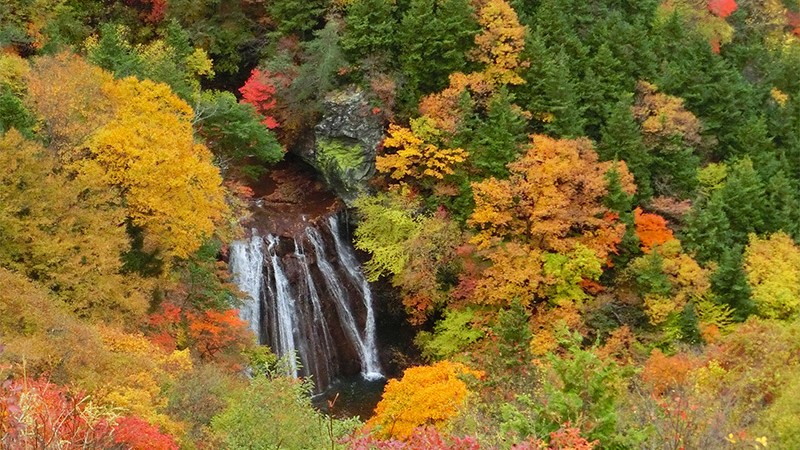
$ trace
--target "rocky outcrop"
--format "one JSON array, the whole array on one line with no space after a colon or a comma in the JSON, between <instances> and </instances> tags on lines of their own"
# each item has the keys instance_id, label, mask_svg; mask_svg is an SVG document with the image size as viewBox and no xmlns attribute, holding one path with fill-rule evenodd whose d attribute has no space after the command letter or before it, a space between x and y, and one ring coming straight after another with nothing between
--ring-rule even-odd
<instances>
[{"instance_id":1,"label":"rocky outcrop","mask_svg":"<svg viewBox=\"0 0 800 450\"><path fill-rule=\"evenodd\" d=\"M324 101L323 116L314 129L314 133L306 137L305 141L293 151L318 171L330 188L334 190L349 206L358 195L368 190L368 181L375 175L375 161L376 151L383 138L384 126L381 116L374 113L365 93L356 87L343 91L339 91L329 94Z\"/></svg>"}]
</instances>

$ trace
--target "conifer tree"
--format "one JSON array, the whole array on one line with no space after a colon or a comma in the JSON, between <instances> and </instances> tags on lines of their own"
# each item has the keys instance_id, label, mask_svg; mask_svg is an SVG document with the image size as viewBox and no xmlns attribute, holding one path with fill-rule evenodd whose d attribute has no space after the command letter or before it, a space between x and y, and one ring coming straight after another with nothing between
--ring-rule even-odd
<instances>
[{"instance_id":1,"label":"conifer tree","mask_svg":"<svg viewBox=\"0 0 800 450\"><path fill-rule=\"evenodd\" d=\"M737 162L730 167L729 173L722 191L724 210L730 224L731 233L735 243L743 244L747 242L748 233L760 233L767 231L765 218L772 213L765 210L767 198L764 186L750 159L746 158Z\"/></svg>"},{"instance_id":2,"label":"conifer tree","mask_svg":"<svg viewBox=\"0 0 800 450\"><path fill-rule=\"evenodd\" d=\"M407 79L406 89L414 101L422 94L433 92L445 88L448 75L457 71L464 71L468 52L473 44L473 39L478 30L474 15L474 9L468 0L411 0L409 7L403 14L398 35L399 46L403 49L399 57L400 66Z\"/></svg>"},{"instance_id":3,"label":"conifer tree","mask_svg":"<svg viewBox=\"0 0 800 450\"><path fill-rule=\"evenodd\" d=\"M651 197L653 192L651 183L650 166L652 162L652 157L647 151L643 143L640 129L631 112L631 96L627 95L617 102L610 114L608 120L601 131L601 140L598 146L598 153L603 160L624 160L634 177L637 187L636 198L640 201L645 201Z\"/></svg>"},{"instance_id":4,"label":"conifer tree","mask_svg":"<svg viewBox=\"0 0 800 450\"><path fill-rule=\"evenodd\" d=\"M387 0L355 0L349 5L345 18L346 28L342 36L342 48L354 62L369 57L383 58L387 62L393 62L395 57L398 27L397 20L394 16L395 6L394 2Z\"/></svg>"}]
</instances>

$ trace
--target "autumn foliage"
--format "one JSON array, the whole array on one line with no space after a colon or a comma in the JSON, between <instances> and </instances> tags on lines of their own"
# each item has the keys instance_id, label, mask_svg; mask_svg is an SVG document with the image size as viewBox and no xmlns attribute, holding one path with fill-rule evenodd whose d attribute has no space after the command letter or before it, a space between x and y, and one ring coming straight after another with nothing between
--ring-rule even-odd
<instances>
[{"instance_id":1,"label":"autumn foliage","mask_svg":"<svg viewBox=\"0 0 800 450\"><path fill-rule=\"evenodd\" d=\"M558 140L542 135L534 135L525 155L509 165L511 174L508 180L488 179L473 185L476 208L468 222L478 230L473 240L482 249L509 239L525 242L540 250L555 252L567 252L575 249L578 244L584 245L602 259L614 252L624 230L624 225L617 223L612 213L601 203L607 191L605 175L611 164L599 161L590 141L583 139L566 139ZM623 165L619 167L628 190L632 190L631 177Z\"/></svg>"},{"instance_id":2,"label":"autumn foliage","mask_svg":"<svg viewBox=\"0 0 800 450\"><path fill-rule=\"evenodd\" d=\"M406 439L410 438L417 427L428 426L440 428L457 415L469 392L466 383L458 377L468 375L479 377L481 374L461 364L448 361L442 361L434 365L408 368L400 380L393 379L388 382L381 401L376 408L374 417L367 422L368 426L373 427L379 436Z\"/></svg>"},{"instance_id":3,"label":"autumn foliage","mask_svg":"<svg viewBox=\"0 0 800 450\"><path fill-rule=\"evenodd\" d=\"M738 6L735 0L708 0L708 9L715 15L721 18L726 18L738 9Z\"/></svg>"},{"instance_id":4,"label":"autumn foliage","mask_svg":"<svg viewBox=\"0 0 800 450\"><path fill-rule=\"evenodd\" d=\"M274 129L278 127L280 123L271 115L278 102L275 97L276 89L269 77L269 72L263 72L257 69L253 69L249 78L239 90L242 95L242 101L250 104L255 107L257 112L264 116L262 123L269 129Z\"/></svg>"},{"instance_id":5,"label":"autumn foliage","mask_svg":"<svg viewBox=\"0 0 800 450\"><path fill-rule=\"evenodd\" d=\"M645 253L649 253L652 247L656 245L660 245L674 239L672 231L668 228L666 219L656 214L644 213L640 208L636 208L634 217L635 221L636 233L640 240L642 249Z\"/></svg>"},{"instance_id":6,"label":"autumn foliage","mask_svg":"<svg viewBox=\"0 0 800 450\"><path fill-rule=\"evenodd\" d=\"M410 129L390 124L388 135L383 142L384 154L377 157L376 162L376 169L380 172L387 173L392 180L401 181L406 179L427 180L441 180L447 175L454 173L454 167L465 160L469 153L460 148L449 149L440 147L440 132L428 117L423 117L411 120Z\"/></svg>"}]
</instances>

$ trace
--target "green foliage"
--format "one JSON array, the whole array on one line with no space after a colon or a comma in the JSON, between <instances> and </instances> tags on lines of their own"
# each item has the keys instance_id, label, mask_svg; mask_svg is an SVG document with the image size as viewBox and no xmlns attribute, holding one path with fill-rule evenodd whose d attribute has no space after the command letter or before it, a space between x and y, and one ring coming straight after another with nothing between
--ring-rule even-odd
<instances>
[{"instance_id":1,"label":"green foliage","mask_svg":"<svg viewBox=\"0 0 800 450\"><path fill-rule=\"evenodd\" d=\"M355 169L362 165L364 161L364 155L360 145L347 146L339 142L324 140L318 143L316 158L322 166L328 167L331 164L335 170L343 171Z\"/></svg>"},{"instance_id":2,"label":"green foliage","mask_svg":"<svg viewBox=\"0 0 800 450\"><path fill-rule=\"evenodd\" d=\"M33 132L36 122L35 118L25 106L19 97L15 95L7 88L0 86L0 135L12 129L16 129L26 137L32 137Z\"/></svg>"},{"instance_id":3,"label":"green foliage","mask_svg":"<svg viewBox=\"0 0 800 450\"><path fill-rule=\"evenodd\" d=\"M124 26L107 23L101 27L99 37L90 39L87 43L87 59L98 66L110 71L118 78L134 76L168 84L177 95L186 100L191 100L200 91L200 77L212 78L214 74L211 61L204 50L191 48L188 33L173 21L168 24L163 37L145 45L133 45L130 41L130 30Z\"/></svg>"},{"instance_id":4,"label":"green foliage","mask_svg":"<svg viewBox=\"0 0 800 450\"><path fill-rule=\"evenodd\" d=\"M317 29L321 22L322 16L326 9L328 2L325 0L283 0L281 1L271 2L268 7L268 11L270 15L277 23L277 31L281 34L286 35L295 33L304 38L308 38L313 30Z\"/></svg>"},{"instance_id":5,"label":"green foliage","mask_svg":"<svg viewBox=\"0 0 800 450\"><path fill-rule=\"evenodd\" d=\"M529 324L530 314L518 299L514 299L508 308L498 312L496 324L492 328L493 333L498 337L497 344L497 349L501 360L506 368L512 368L527 364L531 357L530 350L531 333Z\"/></svg>"},{"instance_id":6,"label":"green foliage","mask_svg":"<svg viewBox=\"0 0 800 450\"><path fill-rule=\"evenodd\" d=\"M355 232L355 246L359 249L370 253L372 257L364 266L369 280L374 281L383 275L398 275L402 273L410 257L410 249L407 245L420 231L420 223L398 199L385 194L380 194L376 196L365 196L358 198L354 204L358 210L361 218L359 225Z\"/></svg>"},{"instance_id":7,"label":"green foliage","mask_svg":"<svg viewBox=\"0 0 800 450\"><path fill-rule=\"evenodd\" d=\"M195 113L194 126L199 135L203 137L217 159L218 165L225 167L231 162L238 164L245 164L263 170L261 165L274 164L283 158L283 150L272 132L262 123L253 106L246 103L239 103L233 95L227 92L213 91L204 91L198 98L194 109Z\"/></svg>"},{"instance_id":8,"label":"green foliage","mask_svg":"<svg viewBox=\"0 0 800 450\"><path fill-rule=\"evenodd\" d=\"M425 94L440 90L446 86L448 74L458 71L463 71L466 64L468 51L473 45L473 38L479 32L472 4L465 0L411 0L408 8L403 14L397 38L399 47L403 49L398 58L400 67L407 80L406 90L415 103L421 94Z\"/></svg>"},{"instance_id":9,"label":"green foliage","mask_svg":"<svg viewBox=\"0 0 800 450\"><path fill-rule=\"evenodd\" d=\"M651 197L653 192L651 170L652 157L647 151L643 143L640 128L631 111L632 103L631 96L627 96L615 104L609 115L608 119L601 131L602 138L598 146L598 153L603 160L621 160L625 162L628 168L633 175L637 186L636 198L640 201L646 201Z\"/></svg>"},{"instance_id":10,"label":"green foliage","mask_svg":"<svg viewBox=\"0 0 800 450\"><path fill-rule=\"evenodd\" d=\"M508 403L502 406L502 417L501 429L521 437L544 436L559 429L566 422L577 428L591 440L598 440L606 448L613 448L617 445L624 445L625 436L617 430L618 418L616 408L624 391L624 378L629 375L628 370L618 367L615 363L600 359L595 353L580 347L581 336L561 329L560 344L565 352L562 356L548 355L540 399L523 393L516 398L517 404Z\"/></svg>"},{"instance_id":11,"label":"green foliage","mask_svg":"<svg viewBox=\"0 0 800 450\"><path fill-rule=\"evenodd\" d=\"M336 441L354 430L359 424L357 419L341 420L326 417L314 409L310 401L308 384L288 377L269 378L263 375L256 375L247 388L229 395L227 407L211 420L211 428L221 441L223 448L231 450L248 449L270 450L285 449L299 450L315 448L320 449L334 445Z\"/></svg>"},{"instance_id":12,"label":"green foliage","mask_svg":"<svg viewBox=\"0 0 800 450\"><path fill-rule=\"evenodd\" d=\"M557 304L567 301L579 301L589 298L580 285L583 280L598 280L602 272L602 262L594 252L579 243L574 250L566 254L552 253L545 254L543 264L544 275L549 279L547 297L552 303Z\"/></svg>"},{"instance_id":13,"label":"green foliage","mask_svg":"<svg viewBox=\"0 0 800 450\"><path fill-rule=\"evenodd\" d=\"M355 0L348 5L345 18L346 25L341 44L343 49L353 62L369 58L377 58L387 63L394 60L397 47L398 22L394 15L396 8L395 2L384 0Z\"/></svg>"},{"instance_id":14,"label":"green foliage","mask_svg":"<svg viewBox=\"0 0 800 450\"><path fill-rule=\"evenodd\" d=\"M475 313L471 308L461 310L449 309L445 311L443 318L436 323L433 333L425 332L420 332L415 339L415 343L422 348L423 356L429 360L438 360L449 359L466 349L484 336L484 331L474 325Z\"/></svg>"},{"instance_id":15,"label":"green foliage","mask_svg":"<svg viewBox=\"0 0 800 450\"><path fill-rule=\"evenodd\" d=\"M519 157L529 139L526 132L527 121L520 108L514 105L514 96L504 87L499 89L490 100L484 118L473 112L473 118L465 123L453 139L453 146L465 148L470 154L468 162L474 169L471 179L479 179L491 176L501 179L507 178L509 174L507 165ZM465 211L455 211L459 214Z\"/></svg>"}]
</instances>

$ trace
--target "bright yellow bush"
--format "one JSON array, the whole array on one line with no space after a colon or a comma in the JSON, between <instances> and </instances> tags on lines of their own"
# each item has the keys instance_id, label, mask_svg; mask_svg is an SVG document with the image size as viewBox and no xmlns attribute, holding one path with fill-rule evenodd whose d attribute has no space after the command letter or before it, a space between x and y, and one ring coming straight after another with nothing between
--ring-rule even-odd
<instances>
[{"instance_id":1,"label":"bright yellow bush","mask_svg":"<svg viewBox=\"0 0 800 450\"><path fill-rule=\"evenodd\" d=\"M458 414L469 393L466 383L458 377L464 375L483 376L480 372L470 369L462 364L445 360L431 366L412 367L406 370L401 380L390 380L385 389L382 399L376 408L375 416L367 422L380 436L407 439L416 427L427 426L442 427Z\"/></svg>"}]
</instances>

